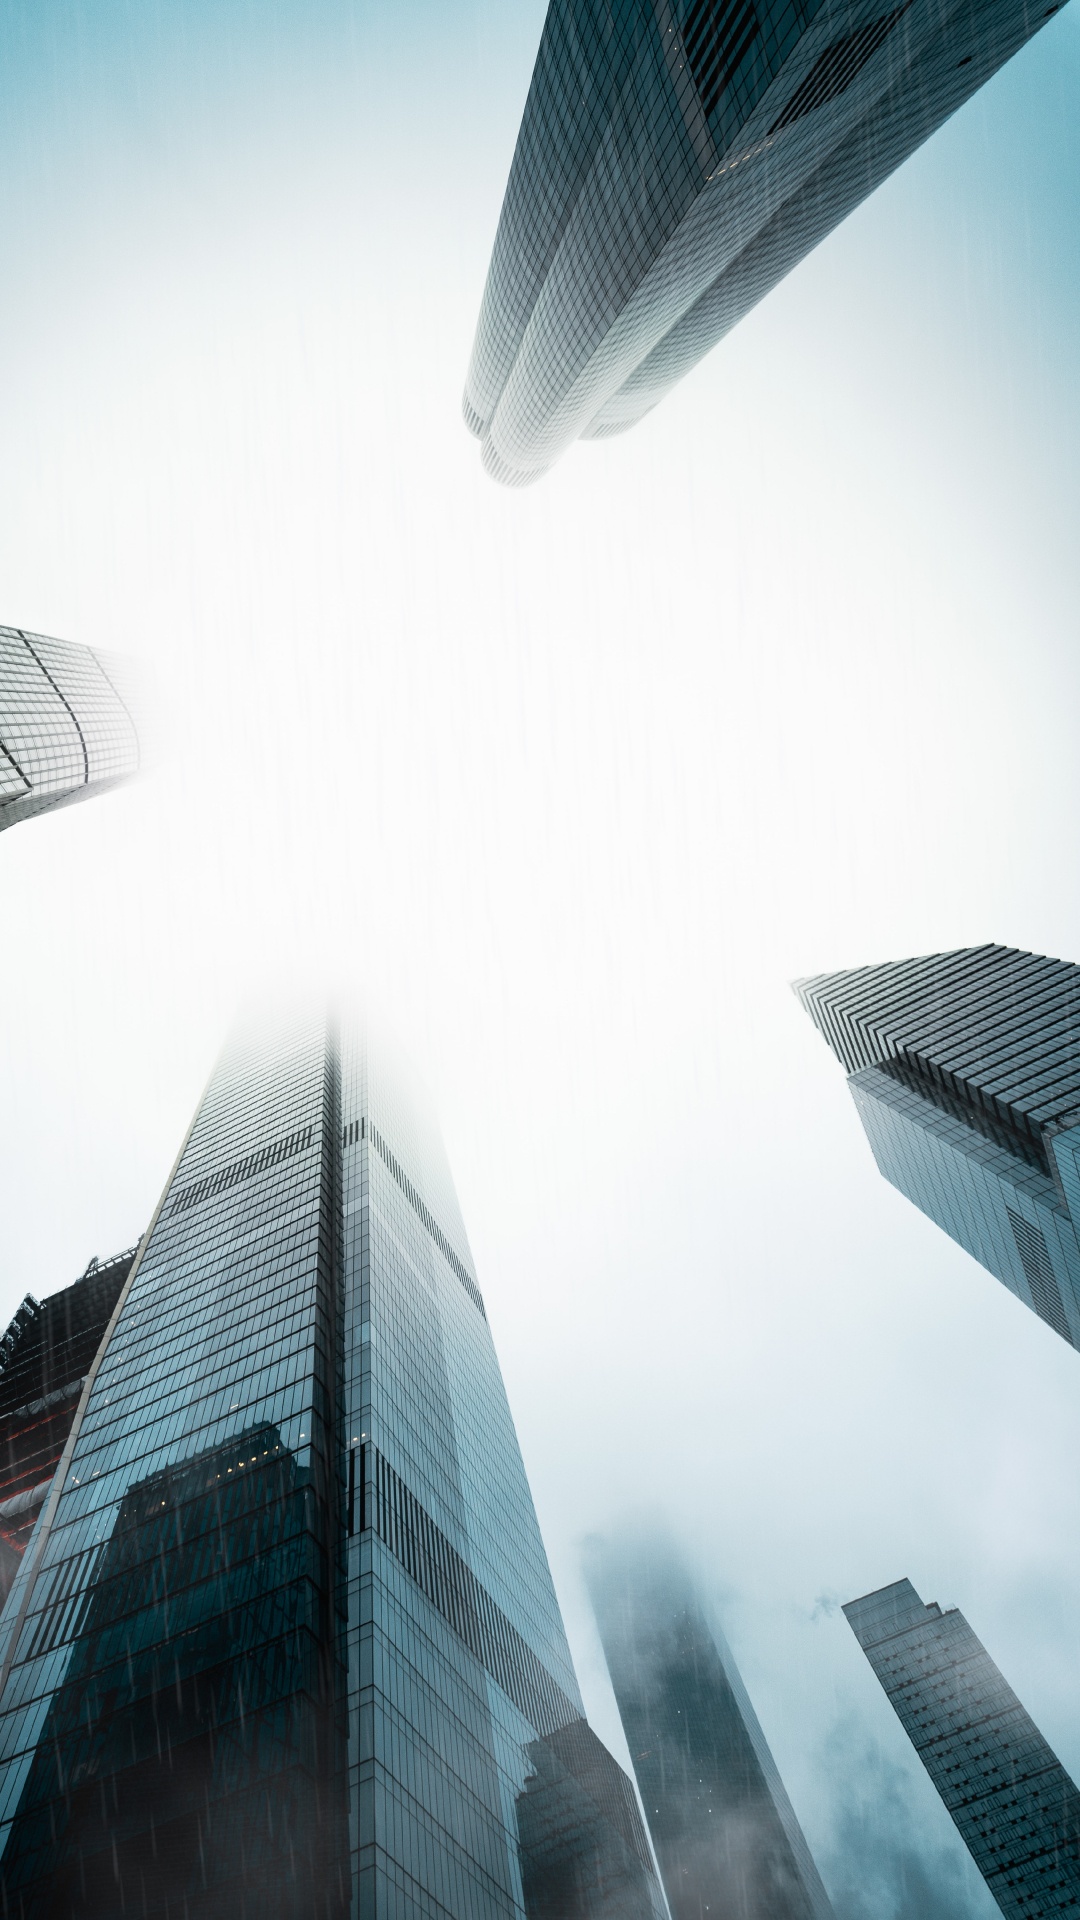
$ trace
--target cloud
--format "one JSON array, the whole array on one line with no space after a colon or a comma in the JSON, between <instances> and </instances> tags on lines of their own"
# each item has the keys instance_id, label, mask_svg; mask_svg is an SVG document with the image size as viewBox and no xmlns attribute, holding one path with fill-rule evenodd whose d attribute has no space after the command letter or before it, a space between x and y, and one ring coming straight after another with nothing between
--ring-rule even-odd
<instances>
[{"instance_id":1,"label":"cloud","mask_svg":"<svg viewBox=\"0 0 1080 1920\"><path fill-rule=\"evenodd\" d=\"M833 1845L820 1862L838 1920L982 1920L996 1909L989 1894L982 1892L975 1868L967 1862L958 1835L954 1844L926 1830L914 1779L872 1743L858 1737L854 1720L838 1722L826 1742L823 1760L835 1782L838 1808Z\"/></svg>"}]
</instances>

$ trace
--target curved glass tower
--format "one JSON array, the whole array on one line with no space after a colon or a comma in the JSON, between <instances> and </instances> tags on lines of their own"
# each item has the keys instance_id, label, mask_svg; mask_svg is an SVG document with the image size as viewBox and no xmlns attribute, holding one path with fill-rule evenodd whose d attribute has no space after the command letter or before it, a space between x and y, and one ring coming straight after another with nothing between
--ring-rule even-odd
<instances>
[{"instance_id":1,"label":"curved glass tower","mask_svg":"<svg viewBox=\"0 0 1080 1920\"><path fill-rule=\"evenodd\" d=\"M1020 0L713 0L551 0L502 208L464 395L465 423L483 442L484 465L501 482L522 486L541 475L574 439L608 436L632 426L802 258L1039 28L1063 0L1030 7Z\"/></svg>"},{"instance_id":2,"label":"curved glass tower","mask_svg":"<svg viewBox=\"0 0 1080 1920\"><path fill-rule=\"evenodd\" d=\"M14 628L0 626L0 830L32 816L100 793L138 773L141 758L131 664L112 654Z\"/></svg>"},{"instance_id":3,"label":"curved glass tower","mask_svg":"<svg viewBox=\"0 0 1080 1920\"><path fill-rule=\"evenodd\" d=\"M212 1078L84 1385L72 1429L0 1620L0 1899L11 1920L92 1920L122 1912L170 1920L338 1920L339 1916L528 1920L551 1911L551 1885L576 1888L567 1916L616 1920L611 1888L633 1890L628 1916L657 1920L661 1905L633 1795L620 1769L589 1732L476 1276L440 1143L406 1070L353 1025L307 1016L265 1019L236 1036Z\"/></svg>"}]
</instances>

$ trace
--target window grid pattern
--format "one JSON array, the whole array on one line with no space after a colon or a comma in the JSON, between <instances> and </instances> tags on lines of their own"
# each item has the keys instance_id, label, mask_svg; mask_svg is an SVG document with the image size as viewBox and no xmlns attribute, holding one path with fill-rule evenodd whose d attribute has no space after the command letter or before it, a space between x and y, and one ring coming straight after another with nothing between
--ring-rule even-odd
<instances>
[{"instance_id":1,"label":"window grid pattern","mask_svg":"<svg viewBox=\"0 0 1080 1920\"><path fill-rule=\"evenodd\" d=\"M247 1920L334 1920L348 1911L343 1672L336 1684L337 1559L340 1517L334 1352L340 1348L336 1174L339 1127L324 1028L317 1022L271 1022L232 1044L211 1083L171 1185L173 1195L267 1149L260 1170L177 1213L165 1198L97 1369L56 1507L26 1552L0 1625L6 1682L0 1707L0 1886L10 1912L36 1912L45 1891L104 1912L118 1903L152 1913L181 1897L192 1920L228 1909ZM273 1153L276 1142L306 1132L311 1144L285 1157Z\"/></svg>"},{"instance_id":2,"label":"window grid pattern","mask_svg":"<svg viewBox=\"0 0 1080 1920\"><path fill-rule=\"evenodd\" d=\"M840 97L851 85L914 0L905 0L903 4L881 17L864 22L859 28L825 48L769 129L770 136L811 112Z\"/></svg>"},{"instance_id":3,"label":"window grid pattern","mask_svg":"<svg viewBox=\"0 0 1080 1920\"><path fill-rule=\"evenodd\" d=\"M1076 1227L1076 1124L1080 1109L1080 967L1018 950L991 945L813 978L796 984L797 995L849 1073L849 1084L881 1172L1072 1345L1080 1345L1080 1247Z\"/></svg>"},{"instance_id":4,"label":"window grid pattern","mask_svg":"<svg viewBox=\"0 0 1080 1920\"><path fill-rule=\"evenodd\" d=\"M545 1913L536 1878L534 1795L525 1813L526 1786L538 1767L534 1750L556 1723L582 1720L580 1696L489 1328L460 1277L473 1269L440 1142L401 1066L349 1029L343 1037L342 1102L347 1119L343 1131L349 1499L350 1778L356 1838L354 1906L358 1913L541 1920ZM598 1859L616 1865L622 1844L606 1816L585 1817L582 1784L567 1787L540 1878L548 1888L579 1870L587 1883L582 1911L594 1911ZM661 1920L655 1876L636 1867L645 1905L626 1908L626 1920Z\"/></svg>"},{"instance_id":5,"label":"window grid pattern","mask_svg":"<svg viewBox=\"0 0 1080 1920\"><path fill-rule=\"evenodd\" d=\"M551 0L504 199L466 382L463 411L491 476L509 485L525 485L543 473L576 437L603 437L631 426L788 271L1044 23L1017 0L992 0L975 15L963 0L914 0L902 13L823 0Z\"/></svg>"},{"instance_id":6,"label":"window grid pattern","mask_svg":"<svg viewBox=\"0 0 1080 1920\"><path fill-rule=\"evenodd\" d=\"M464 1561L378 1450L361 1444L359 1471L360 1530L371 1526L526 1719L540 1733L550 1733L580 1718L580 1711L546 1670Z\"/></svg>"},{"instance_id":7,"label":"window grid pattern","mask_svg":"<svg viewBox=\"0 0 1080 1920\"><path fill-rule=\"evenodd\" d=\"M545 1893L576 1875L590 1912L613 1874L635 1890L623 1920L663 1920L655 1880L613 1824L615 1761L604 1806L588 1784L602 1768L584 1735L577 1772L563 1753L552 1792L528 1792L545 1740L582 1720L580 1696L488 1325L460 1278L472 1261L438 1137L397 1067L349 1024L271 1019L236 1037L216 1072L127 1286L78 1418L63 1483L49 1499L0 1619L0 1903L23 1920L66 1898L71 1911L139 1911L161 1920L180 1900L188 1920L336 1920L469 1914L473 1920L547 1920Z\"/></svg>"},{"instance_id":8,"label":"window grid pattern","mask_svg":"<svg viewBox=\"0 0 1080 1920\"><path fill-rule=\"evenodd\" d=\"M1080 1916L1080 1793L961 1613L922 1603L908 1581L846 1605L844 1611L870 1663L1006 1920L1047 1920L1047 1916Z\"/></svg>"},{"instance_id":9,"label":"window grid pattern","mask_svg":"<svg viewBox=\"0 0 1080 1920\"><path fill-rule=\"evenodd\" d=\"M136 720L135 689L131 665L108 653L14 628L0 627L0 830L40 812L85 798L133 776L139 769L141 755Z\"/></svg>"},{"instance_id":10,"label":"window grid pattern","mask_svg":"<svg viewBox=\"0 0 1080 1920\"><path fill-rule=\"evenodd\" d=\"M183 1212L209 1198L309 1148L312 1144L313 1128L309 1126L235 1162L213 1175L209 1175L180 1191L170 1205L170 1214Z\"/></svg>"},{"instance_id":11,"label":"window grid pattern","mask_svg":"<svg viewBox=\"0 0 1080 1920\"><path fill-rule=\"evenodd\" d=\"M1045 1238L1040 1228L1012 1209L1006 1208L1007 1214L1023 1269L1029 1285L1035 1310L1067 1340L1071 1339L1061 1297Z\"/></svg>"}]
</instances>

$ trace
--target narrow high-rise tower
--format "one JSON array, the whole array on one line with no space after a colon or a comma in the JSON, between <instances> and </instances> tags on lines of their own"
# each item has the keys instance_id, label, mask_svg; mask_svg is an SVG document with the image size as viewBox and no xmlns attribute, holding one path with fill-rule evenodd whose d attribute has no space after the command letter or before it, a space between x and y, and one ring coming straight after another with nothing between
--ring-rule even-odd
<instances>
[{"instance_id":1,"label":"narrow high-rise tower","mask_svg":"<svg viewBox=\"0 0 1080 1920\"><path fill-rule=\"evenodd\" d=\"M544 472L575 438L614 435L635 423L803 257L1059 9L1062 0L1031 6L1016 0L814 0L551 0L495 240L464 397L465 422L481 438L487 471L506 484L525 484Z\"/></svg>"},{"instance_id":2,"label":"narrow high-rise tower","mask_svg":"<svg viewBox=\"0 0 1080 1920\"><path fill-rule=\"evenodd\" d=\"M847 1604L843 1610L870 1663L1001 1910L1011 1920L1076 1920L1080 1913L1080 1793L960 1612L923 1603L907 1579Z\"/></svg>"},{"instance_id":3,"label":"narrow high-rise tower","mask_svg":"<svg viewBox=\"0 0 1080 1920\"><path fill-rule=\"evenodd\" d=\"M797 981L796 994L848 1072L850 1089L882 1174L1074 1347L1080 1342L1080 966L1002 946L988 945Z\"/></svg>"},{"instance_id":4,"label":"narrow high-rise tower","mask_svg":"<svg viewBox=\"0 0 1080 1920\"><path fill-rule=\"evenodd\" d=\"M707 1914L750 1920L832 1920L832 1909L728 1645L716 1628L708 1624L688 1574L666 1538L626 1534L614 1540L589 1542L586 1573L616 1698L673 1920L701 1920Z\"/></svg>"},{"instance_id":5,"label":"narrow high-rise tower","mask_svg":"<svg viewBox=\"0 0 1080 1920\"><path fill-rule=\"evenodd\" d=\"M141 752L135 717L135 695L131 664L109 653L13 628L0 627L0 830L37 814L88 798L132 777L140 767Z\"/></svg>"},{"instance_id":6,"label":"narrow high-rise tower","mask_svg":"<svg viewBox=\"0 0 1080 1920\"><path fill-rule=\"evenodd\" d=\"M0 1888L11 1920L92 1920L124 1910L146 1919L355 1920L533 1920L553 1911L551 1884L573 1890L561 1911L575 1920L658 1920L663 1907L629 1782L588 1730L473 1263L440 1143L405 1070L353 1025L300 1015L260 1021L235 1038L217 1068L126 1282L0 1622Z\"/></svg>"}]
</instances>

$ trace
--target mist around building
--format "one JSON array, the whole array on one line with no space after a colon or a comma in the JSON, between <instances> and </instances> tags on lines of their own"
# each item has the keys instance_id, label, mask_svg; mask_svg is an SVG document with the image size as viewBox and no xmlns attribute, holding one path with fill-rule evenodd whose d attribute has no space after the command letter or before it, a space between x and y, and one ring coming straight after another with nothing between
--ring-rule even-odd
<instances>
[{"instance_id":1,"label":"mist around building","mask_svg":"<svg viewBox=\"0 0 1080 1920\"><path fill-rule=\"evenodd\" d=\"M519 8L319 0L136 9L41 0L0 20L0 141L9 291L0 320L6 457L0 479L0 1912L16 1920L1040 1920L1080 1914L1080 1501L1073 1464L1080 1446L1080 917L1074 901L1080 404L1075 198L1080 50L1070 7L527 0Z\"/></svg>"}]
</instances>

